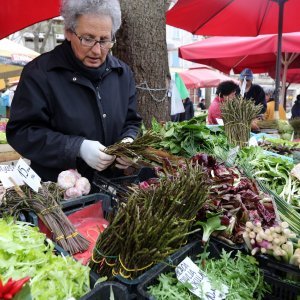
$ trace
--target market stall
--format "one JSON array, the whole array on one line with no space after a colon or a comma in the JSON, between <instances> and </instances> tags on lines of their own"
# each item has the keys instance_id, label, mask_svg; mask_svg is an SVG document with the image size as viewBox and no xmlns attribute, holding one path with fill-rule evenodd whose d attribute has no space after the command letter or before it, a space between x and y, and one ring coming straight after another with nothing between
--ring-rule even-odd
<instances>
[{"instance_id":1,"label":"market stall","mask_svg":"<svg viewBox=\"0 0 300 300\"><path fill-rule=\"evenodd\" d=\"M224 106L224 126L206 126L204 114L185 122L161 124L153 121L151 131L146 131L131 144L117 143L107 148L107 153L118 156L125 155L133 162L133 167L126 173L104 177L98 173L91 184L74 170L67 170L61 173L57 183L41 183L37 193L26 185L13 186L4 192L0 208L1 217L9 214L34 224L34 237L28 234L28 238L38 239L38 244L52 254L55 248L56 255L71 255L83 264L68 259L68 268L64 267L65 260L58 257L58 267L62 273L37 285L38 278L43 278L45 264L35 260L25 263L37 265L29 275L26 268L19 269L19 263L14 250L20 238L6 230L6 226L21 226L20 231L33 228L21 222L1 221L4 229L0 231L0 237L6 236L13 245L5 250L15 262L14 268L3 268L2 273L4 284L11 276L15 281L31 275L24 288L30 288L32 299L39 299L40 288L50 283L60 293L49 290L58 299L69 295L77 299L93 299L92 293L99 293L109 299L113 293L116 299L179 299L197 299L197 295L205 299L215 295L213 299L296 299L300 294L299 212L300 205L298 192L299 178L296 158L299 145L290 141L283 144L266 135L250 134L250 124L256 108L237 97L229 106ZM247 114L239 114L229 118L230 109L243 111L243 105L247 105ZM99 193L88 195L92 183ZM250 136L258 142L255 146L248 146ZM36 245L36 242L24 240L24 245ZM93 286L97 278L106 282ZM35 259L42 261L44 254L39 254ZM45 235L52 241L49 246L45 241ZM62 283L69 288L58 288ZM74 278L62 272L71 272ZM110 290L104 291L105 286L111 286ZM22 265L24 260L20 255Z\"/></svg>"}]
</instances>

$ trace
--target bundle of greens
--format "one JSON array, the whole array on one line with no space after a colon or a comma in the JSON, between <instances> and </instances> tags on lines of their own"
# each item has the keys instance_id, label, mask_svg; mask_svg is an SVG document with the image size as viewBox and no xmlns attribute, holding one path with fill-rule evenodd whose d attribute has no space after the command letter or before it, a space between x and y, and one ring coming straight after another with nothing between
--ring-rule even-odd
<instances>
[{"instance_id":1,"label":"bundle of greens","mask_svg":"<svg viewBox=\"0 0 300 300\"><path fill-rule=\"evenodd\" d=\"M73 297L77 299L84 295L90 290L89 275L89 268L76 261L71 257L54 256L54 245L49 239L45 244L45 235L39 232L37 228L23 222L14 222L10 217L8 220L0 219L0 272L3 282L7 282L10 277L15 280L30 276L31 278L29 283L33 300L53 300L70 299Z\"/></svg>"},{"instance_id":2,"label":"bundle of greens","mask_svg":"<svg viewBox=\"0 0 300 300\"><path fill-rule=\"evenodd\" d=\"M236 97L230 100L223 102L220 107L224 123L225 133L228 139L229 143L238 146L243 147L247 146L250 137L251 125L252 120L254 120L260 112L263 106L259 105L255 105L255 103L240 96L236 96Z\"/></svg>"},{"instance_id":3,"label":"bundle of greens","mask_svg":"<svg viewBox=\"0 0 300 300\"><path fill-rule=\"evenodd\" d=\"M300 144L298 143L293 142L280 139L266 139L258 142L258 145L265 150L273 152L278 154L281 155L293 157L293 153L298 152L300 151Z\"/></svg>"},{"instance_id":4,"label":"bundle of greens","mask_svg":"<svg viewBox=\"0 0 300 300\"><path fill-rule=\"evenodd\" d=\"M286 200L287 203L292 205L296 207L300 207L300 181L296 177L292 176L291 172L295 164L290 160L283 157L270 155L266 153L259 147L246 147L239 152L237 160L237 165L244 165L246 162L250 168L252 173L255 178L260 180L270 188L274 192L281 197Z\"/></svg>"},{"instance_id":5,"label":"bundle of greens","mask_svg":"<svg viewBox=\"0 0 300 300\"><path fill-rule=\"evenodd\" d=\"M167 122L166 124L162 125L154 119L152 121L152 130L162 137L162 141L156 144L154 147L159 149L163 149L175 155L181 156L189 158L197 153L202 152L210 153L214 147L219 147L228 149L228 145L224 130L220 127L206 127L206 116L201 116L195 117L187 121L179 122Z\"/></svg>"},{"instance_id":6,"label":"bundle of greens","mask_svg":"<svg viewBox=\"0 0 300 300\"><path fill-rule=\"evenodd\" d=\"M105 276L120 275L125 278L134 278L138 276L154 264L161 261L178 249L181 245L185 243L192 223L198 211L203 205L207 198L207 190L206 177L199 166L194 166L188 165L184 168L180 169L174 176L165 177L155 183L142 187L131 188L131 192L128 196L127 203L124 207L120 207L118 212L108 228L100 235L97 241L90 264L92 269L99 272L101 276Z\"/></svg>"},{"instance_id":7,"label":"bundle of greens","mask_svg":"<svg viewBox=\"0 0 300 300\"><path fill-rule=\"evenodd\" d=\"M214 258L206 260L205 265L201 259L197 261L199 268L206 273L212 285L213 286L219 288L223 285L228 286L228 292L226 295L226 300L242 300L263 299L263 297L269 290L268 285L264 282L262 273L258 267L256 261L253 257L245 255L239 252L232 258L230 253L223 251L219 259ZM158 300L169 299L167 300L188 299L195 300L200 299L188 291L189 284L178 283L174 273L170 273L168 274L161 274L158 279L159 283L149 287L150 294L152 295Z\"/></svg>"},{"instance_id":8,"label":"bundle of greens","mask_svg":"<svg viewBox=\"0 0 300 300\"><path fill-rule=\"evenodd\" d=\"M33 192L28 186L24 186L7 189L0 206L0 216L11 215L17 216L20 211L34 211L53 234L53 239L65 250L73 254L86 251L89 245L89 241L82 236L75 228L61 209L59 201L63 198L63 190L58 187L56 183L50 182L43 183L38 193Z\"/></svg>"}]
</instances>

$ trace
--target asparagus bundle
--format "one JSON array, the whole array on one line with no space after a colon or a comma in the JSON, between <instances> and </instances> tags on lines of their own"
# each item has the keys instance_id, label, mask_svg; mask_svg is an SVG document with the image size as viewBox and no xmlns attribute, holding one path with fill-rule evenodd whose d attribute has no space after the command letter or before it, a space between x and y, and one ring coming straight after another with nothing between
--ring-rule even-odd
<instances>
[{"instance_id":1,"label":"asparagus bundle","mask_svg":"<svg viewBox=\"0 0 300 300\"><path fill-rule=\"evenodd\" d=\"M147 131L144 135L140 136L131 143L126 143L122 142L116 143L106 148L105 152L110 155L114 155L119 156L126 157L131 160L136 164L141 161L161 161L161 159L152 151L150 147L161 141L161 137L155 133L151 131Z\"/></svg>"},{"instance_id":2,"label":"asparagus bundle","mask_svg":"<svg viewBox=\"0 0 300 300\"><path fill-rule=\"evenodd\" d=\"M94 271L98 271L101 276L106 276L110 277L118 274L126 278L134 278L138 276L154 264L161 261L175 251L183 244L185 243L192 223L198 211L203 205L207 198L207 181L206 176L198 165L193 167L189 165L185 168L179 169L177 176L162 178L160 182L143 189L136 187L131 189L126 206L120 208L116 216L110 225L98 238L93 254L90 266Z\"/></svg>"},{"instance_id":3,"label":"asparagus bundle","mask_svg":"<svg viewBox=\"0 0 300 300\"><path fill-rule=\"evenodd\" d=\"M250 137L251 123L253 119L255 119L262 109L262 105L256 105L253 101L245 99L240 96L237 96L231 100L228 100L221 104L221 108L222 116L224 124L225 133L230 143L236 146L242 147L247 146Z\"/></svg>"},{"instance_id":4,"label":"asparagus bundle","mask_svg":"<svg viewBox=\"0 0 300 300\"><path fill-rule=\"evenodd\" d=\"M0 208L0 215L17 215L21 210L34 211L53 234L53 240L65 250L73 254L86 251L89 245L89 241L87 240L79 233L76 230L62 210L59 204L59 200L62 199L63 191L54 183L49 182L43 183L38 193L32 192L30 188L25 186L7 189L2 201Z\"/></svg>"}]
</instances>

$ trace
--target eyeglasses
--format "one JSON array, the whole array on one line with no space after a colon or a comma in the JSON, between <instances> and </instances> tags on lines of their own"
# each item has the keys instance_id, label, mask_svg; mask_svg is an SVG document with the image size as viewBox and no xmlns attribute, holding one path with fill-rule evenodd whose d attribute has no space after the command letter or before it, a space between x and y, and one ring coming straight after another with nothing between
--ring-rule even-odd
<instances>
[{"instance_id":1,"label":"eyeglasses","mask_svg":"<svg viewBox=\"0 0 300 300\"><path fill-rule=\"evenodd\" d=\"M95 46L98 42L102 49L111 49L116 42L115 40L99 40L99 41L95 39L91 38L87 36L80 36L74 31L72 31L75 35L80 41L80 42L83 47L87 47L91 48Z\"/></svg>"}]
</instances>

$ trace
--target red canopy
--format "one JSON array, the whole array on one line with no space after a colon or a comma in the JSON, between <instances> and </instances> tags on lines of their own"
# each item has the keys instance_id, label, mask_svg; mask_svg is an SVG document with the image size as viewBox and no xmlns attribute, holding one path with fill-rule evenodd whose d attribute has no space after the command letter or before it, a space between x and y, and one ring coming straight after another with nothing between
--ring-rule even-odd
<instances>
[{"instance_id":1,"label":"red canopy","mask_svg":"<svg viewBox=\"0 0 300 300\"><path fill-rule=\"evenodd\" d=\"M286 78L286 82L291 83L300 83L300 69L290 69L288 70L287 71ZM271 77L275 79L275 70L269 73Z\"/></svg>"},{"instance_id":2,"label":"red canopy","mask_svg":"<svg viewBox=\"0 0 300 300\"><path fill-rule=\"evenodd\" d=\"M280 62L281 52L281 42L282 32L293 32L300 31L300 24L298 16L300 7L300 0L178 0L174 7L167 12L166 20L167 24L187 30L194 34L198 34L214 36L254 36L262 34L278 33L277 52L279 54L276 63L275 98L275 111L278 111L281 66Z\"/></svg>"},{"instance_id":3,"label":"red canopy","mask_svg":"<svg viewBox=\"0 0 300 300\"><path fill-rule=\"evenodd\" d=\"M267 72L274 69L276 64L277 42L277 34L272 34L268 35L262 35L255 37L213 37L187 45L179 47L179 56L184 59L198 63L207 64L228 74L232 68L235 73L239 73L245 68L251 68L253 72L258 73ZM300 32L294 33L285 33L282 37L282 49L284 65L290 68L296 67L300 67ZM295 61L290 62L292 59Z\"/></svg>"},{"instance_id":4,"label":"red canopy","mask_svg":"<svg viewBox=\"0 0 300 300\"><path fill-rule=\"evenodd\" d=\"M1 0L0 19L0 39L4 38L13 33L38 22L46 20L54 17L59 16L60 0Z\"/></svg>"},{"instance_id":5,"label":"red canopy","mask_svg":"<svg viewBox=\"0 0 300 300\"><path fill-rule=\"evenodd\" d=\"M212 36L224 35L231 36L254 36L262 34L278 33L278 23L279 7L278 2L283 0L178 0L174 7L166 13L166 24L174 26L186 30L194 34L198 34ZM299 13L300 9L300 0L287 0L284 5L283 32L293 32L300 31Z\"/></svg>"},{"instance_id":6,"label":"red canopy","mask_svg":"<svg viewBox=\"0 0 300 300\"><path fill-rule=\"evenodd\" d=\"M236 80L219 72L213 69L208 66L202 65L200 65L195 68L191 68L188 70L179 73L180 76L184 82L187 88L197 88L201 87L205 88L210 87L217 87L220 82L228 80L232 80L234 81Z\"/></svg>"}]
</instances>

